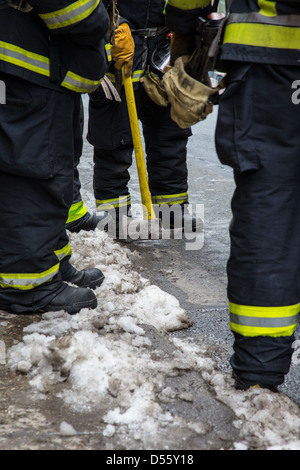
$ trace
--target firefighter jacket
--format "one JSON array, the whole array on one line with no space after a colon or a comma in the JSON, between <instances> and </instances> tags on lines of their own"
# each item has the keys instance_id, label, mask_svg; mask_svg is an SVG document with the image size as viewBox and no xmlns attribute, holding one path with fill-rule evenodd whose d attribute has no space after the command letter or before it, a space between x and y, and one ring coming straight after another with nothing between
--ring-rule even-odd
<instances>
[{"instance_id":1,"label":"firefighter jacket","mask_svg":"<svg viewBox=\"0 0 300 470\"><path fill-rule=\"evenodd\" d=\"M222 47L221 59L225 61L237 61L257 63L292 65L299 65L300 55L300 4L294 1L247 0L232 0L229 17L225 28ZM175 31L191 34L197 14L197 9L204 0L169 0L166 10L168 24Z\"/></svg>"},{"instance_id":2,"label":"firefighter jacket","mask_svg":"<svg viewBox=\"0 0 300 470\"><path fill-rule=\"evenodd\" d=\"M106 69L104 38L108 28L108 15L100 0L32 0L30 3L33 9L27 13L15 9L8 6L0 11L0 71L48 88L61 90L61 87L76 92L84 93L93 91L98 87Z\"/></svg>"},{"instance_id":3,"label":"firefighter jacket","mask_svg":"<svg viewBox=\"0 0 300 470\"><path fill-rule=\"evenodd\" d=\"M131 0L118 0L117 6L120 16L120 23L127 22L130 26L135 44L135 53L134 58L132 80L134 84L137 84L146 71L150 63L154 49L161 43L166 41L168 30L166 26L164 8L165 4L165 0L145 0L141 1ZM108 75L111 80L115 82L114 75L113 63Z\"/></svg>"}]
</instances>

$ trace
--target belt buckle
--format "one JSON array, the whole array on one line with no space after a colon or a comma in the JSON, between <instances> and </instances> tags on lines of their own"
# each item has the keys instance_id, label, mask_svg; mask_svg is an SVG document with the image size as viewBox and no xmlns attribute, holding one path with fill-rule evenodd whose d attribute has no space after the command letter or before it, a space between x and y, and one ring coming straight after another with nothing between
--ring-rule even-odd
<instances>
[{"instance_id":1,"label":"belt buckle","mask_svg":"<svg viewBox=\"0 0 300 470\"><path fill-rule=\"evenodd\" d=\"M154 37L155 37L157 32L157 28L149 28L147 31L147 35L146 33L145 38Z\"/></svg>"}]
</instances>

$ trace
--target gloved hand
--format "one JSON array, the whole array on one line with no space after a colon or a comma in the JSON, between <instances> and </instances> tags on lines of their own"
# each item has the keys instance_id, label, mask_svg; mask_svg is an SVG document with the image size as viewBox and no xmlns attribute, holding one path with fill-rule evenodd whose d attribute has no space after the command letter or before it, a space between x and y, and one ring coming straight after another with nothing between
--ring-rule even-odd
<instances>
[{"instance_id":1,"label":"gloved hand","mask_svg":"<svg viewBox=\"0 0 300 470\"><path fill-rule=\"evenodd\" d=\"M185 35L178 33L172 33L171 37L170 52L170 65L173 66L177 58L184 56L190 56L193 52L195 48L195 41L193 35Z\"/></svg>"},{"instance_id":2,"label":"gloved hand","mask_svg":"<svg viewBox=\"0 0 300 470\"><path fill-rule=\"evenodd\" d=\"M208 87L186 73L185 66L189 56L182 56L176 60L175 65L163 75L163 81L164 89L171 107L171 118L182 128L187 128L206 118L213 110L212 104L210 101L210 97L218 92L223 86L222 82L215 88Z\"/></svg>"},{"instance_id":3,"label":"gloved hand","mask_svg":"<svg viewBox=\"0 0 300 470\"><path fill-rule=\"evenodd\" d=\"M149 97L159 106L165 107L169 104L168 97L164 88L163 80L153 74L149 73L140 79L140 82L143 83L144 88Z\"/></svg>"},{"instance_id":4,"label":"gloved hand","mask_svg":"<svg viewBox=\"0 0 300 470\"><path fill-rule=\"evenodd\" d=\"M114 42L111 49L112 57L115 62L115 68L119 70L124 66L124 73L126 77L130 76L132 72L133 61L135 46L133 38L130 29L129 25L126 23L122 23L116 30L114 36Z\"/></svg>"}]
</instances>

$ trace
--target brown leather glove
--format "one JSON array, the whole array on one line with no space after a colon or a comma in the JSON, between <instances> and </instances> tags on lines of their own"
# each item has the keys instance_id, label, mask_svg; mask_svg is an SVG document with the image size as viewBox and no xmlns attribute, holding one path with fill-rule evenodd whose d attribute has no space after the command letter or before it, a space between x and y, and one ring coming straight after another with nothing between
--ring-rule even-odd
<instances>
[{"instance_id":1,"label":"brown leather glove","mask_svg":"<svg viewBox=\"0 0 300 470\"><path fill-rule=\"evenodd\" d=\"M172 33L171 37L170 54L170 65L173 66L177 58L184 56L190 56L193 52L195 48L195 43L193 35L185 35L178 33Z\"/></svg>"},{"instance_id":2,"label":"brown leather glove","mask_svg":"<svg viewBox=\"0 0 300 470\"><path fill-rule=\"evenodd\" d=\"M143 85L148 96L159 106L165 107L169 104L168 97L164 88L163 80L153 74L149 73L140 79L140 81Z\"/></svg>"},{"instance_id":3,"label":"brown leather glove","mask_svg":"<svg viewBox=\"0 0 300 470\"><path fill-rule=\"evenodd\" d=\"M182 128L187 128L206 118L213 110L212 104L210 102L210 97L218 92L222 87L221 83L215 89L207 86L188 75L184 67L190 56L182 56L176 60L175 64L169 71L164 74L163 79L164 89L171 107L171 118Z\"/></svg>"},{"instance_id":4,"label":"brown leather glove","mask_svg":"<svg viewBox=\"0 0 300 470\"><path fill-rule=\"evenodd\" d=\"M124 66L124 73L127 77L131 75L132 71L133 61L135 46L133 38L130 29L129 25L126 23L122 23L115 31L114 39L111 50L112 54L112 57L115 62L115 68L119 70Z\"/></svg>"}]
</instances>

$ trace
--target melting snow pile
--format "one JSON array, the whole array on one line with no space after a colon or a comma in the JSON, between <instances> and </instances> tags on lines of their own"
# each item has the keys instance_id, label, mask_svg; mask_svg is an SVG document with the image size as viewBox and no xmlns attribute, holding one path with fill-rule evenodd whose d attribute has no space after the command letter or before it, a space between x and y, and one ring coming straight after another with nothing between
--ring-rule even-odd
<instances>
[{"instance_id":1,"label":"melting snow pile","mask_svg":"<svg viewBox=\"0 0 300 470\"><path fill-rule=\"evenodd\" d=\"M209 347L196 345L190 341L169 337L171 347L167 357L163 351L153 350L151 335L146 334L146 325L163 334L190 326L189 317L175 298L152 285L137 272L132 270L131 259L135 254L109 239L106 234L97 230L93 233L73 234L71 238L73 253L72 262L79 269L93 266L101 269L106 277L104 284L95 291L98 299L98 307L94 310L84 310L73 316L60 312L44 314L39 322L34 323L25 328L23 341L8 350L8 365L10 369L27 374L33 389L39 397L49 392L54 385L61 384L59 395L67 406L78 412L99 407L105 410L103 418L105 424L104 435L111 438L122 425L130 432L134 439L153 446L153 436L159 439L160 430L170 427L188 429L202 437L207 431L208 424L176 417L164 411L157 400L157 396L171 397L174 391L165 385L165 377L174 375L180 370L195 370L215 389L218 399L234 410L236 417L234 424L240 433L240 439L235 448L287 448L300 449L300 416L299 409L287 397L256 389L246 393L234 391L230 377L219 372L216 365L209 355Z\"/></svg>"},{"instance_id":2,"label":"melting snow pile","mask_svg":"<svg viewBox=\"0 0 300 470\"><path fill-rule=\"evenodd\" d=\"M144 432L156 432L157 423L173 421L172 417L164 413L155 399L155 395L163 386L165 376L175 368L189 368L188 362L179 351L174 354L173 361L169 362L158 358L152 359L153 350L151 341L145 334L144 325L152 327L162 334L190 326L190 321L185 311L181 308L177 299L151 284L137 272L132 270L130 257L137 256L125 247L113 242L106 234L97 230L93 233L71 234L71 243L73 252L72 263L79 269L93 266L101 269L105 275L105 282L95 290L98 300L98 307L94 310L85 309L72 317L64 312L53 312L42 315L41 321L32 324L25 328L23 342L12 347L8 352L8 366L13 370L28 374L31 386L39 394L46 394L54 384L66 383L59 395L66 404L76 411L89 410L93 407L107 405L113 396L113 408L107 411L105 421L109 426L105 433L112 433L113 425L123 424L128 425L138 434L142 422Z\"/></svg>"}]
</instances>

